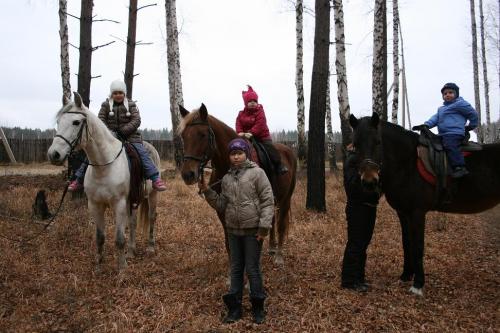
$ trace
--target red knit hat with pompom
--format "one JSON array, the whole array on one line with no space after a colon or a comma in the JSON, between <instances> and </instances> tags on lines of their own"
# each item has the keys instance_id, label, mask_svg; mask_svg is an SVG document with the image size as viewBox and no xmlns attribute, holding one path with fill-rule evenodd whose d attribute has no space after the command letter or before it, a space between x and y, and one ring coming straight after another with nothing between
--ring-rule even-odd
<instances>
[{"instance_id":1,"label":"red knit hat with pompom","mask_svg":"<svg viewBox=\"0 0 500 333\"><path fill-rule=\"evenodd\" d=\"M253 100L257 102L258 102L258 96L256 92L254 91L250 85L248 85L248 90L246 91L242 91L242 96L246 107L247 103Z\"/></svg>"}]
</instances>

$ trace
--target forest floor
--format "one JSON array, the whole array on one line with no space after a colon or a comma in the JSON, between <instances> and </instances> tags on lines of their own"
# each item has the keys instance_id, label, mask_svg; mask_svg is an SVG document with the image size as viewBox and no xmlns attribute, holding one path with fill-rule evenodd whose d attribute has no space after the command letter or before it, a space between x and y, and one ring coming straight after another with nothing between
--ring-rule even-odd
<instances>
[{"instance_id":1,"label":"forest floor","mask_svg":"<svg viewBox=\"0 0 500 333\"><path fill-rule=\"evenodd\" d=\"M308 211L304 208L306 185L305 179L299 180L293 199L292 215L293 219L285 246L285 263L283 267L276 266L267 254L267 243L262 260L267 295L267 322L259 326L252 324L248 297L244 296L244 319L232 325L220 324L224 310L221 297L225 292L228 270L222 230L215 213L196 193L196 188L185 186L179 178L169 173L168 190L160 194L156 235L156 254L147 255L144 237L138 237L138 256L130 261L124 279L118 279L111 212L107 214L106 260L99 275L95 270L95 226L88 218L85 200L66 200L64 208L52 226L31 244L21 244L0 238L0 332L243 332L369 332L373 331L478 332L498 332L500 328L500 255L500 205L488 212L475 215L461 215L429 213L426 231L426 282L424 298L408 293L409 285L397 282L402 269L402 251L400 227L394 212L383 199L380 205L374 236L368 252L367 276L373 290L363 295L340 288L340 267L346 239L346 227L344 211L345 199L340 175L329 174L327 181L327 213L321 214ZM0 235L15 238L26 237L42 229L42 225L30 221L32 203L38 189L46 189L50 208L54 210L65 182L60 167L55 174L35 175L28 173L24 176L0 173ZM27 220L8 219L6 214Z\"/></svg>"}]
</instances>

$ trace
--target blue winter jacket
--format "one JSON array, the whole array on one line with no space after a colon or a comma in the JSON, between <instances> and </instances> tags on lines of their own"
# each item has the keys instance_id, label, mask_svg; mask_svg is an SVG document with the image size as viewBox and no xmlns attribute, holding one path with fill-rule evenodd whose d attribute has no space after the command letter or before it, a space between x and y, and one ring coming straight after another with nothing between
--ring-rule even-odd
<instances>
[{"instance_id":1,"label":"blue winter jacket","mask_svg":"<svg viewBox=\"0 0 500 333\"><path fill-rule=\"evenodd\" d=\"M475 109L466 101L461 97L459 97L450 102L444 102L442 106L438 108L438 112L427 121L424 124L431 128L435 127L437 124L439 135L448 135L452 134L465 136L465 126L468 119L469 123L469 129L474 129L478 124L478 115Z\"/></svg>"}]
</instances>

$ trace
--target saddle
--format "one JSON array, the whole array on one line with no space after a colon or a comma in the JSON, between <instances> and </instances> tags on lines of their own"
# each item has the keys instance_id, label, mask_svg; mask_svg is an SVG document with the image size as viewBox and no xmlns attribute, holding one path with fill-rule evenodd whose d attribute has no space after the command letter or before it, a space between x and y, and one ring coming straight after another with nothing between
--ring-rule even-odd
<instances>
[{"instance_id":1,"label":"saddle","mask_svg":"<svg viewBox=\"0 0 500 333\"><path fill-rule=\"evenodd\" d=\"M417 162L417 168L422 177L429 183L436 186L437 200L436 204L440 205L445 201L445 196L449 194L448 189L451 181L449 176L452 172L451 167L448 162L447 154L442 143L441 137L433 133L427 128L421 128L418 141L417 152L418 157ZM464 156L468 156L474 151L482 150L482 145L474 142L469 142L470 134L467 133L460 148Z\"/></svg>"},{"instance_id":2,"label":"saddle","mask_svg":"<svg viewBox=\"0 0 500 333\"><path fill-rule=\"evenodd\" d=\"M133 209L137 209L143 197L144 191L144 179L142 162L138 153L132 144L128 142L124 142L125 149L129 163L130 175L129 207L130 212L131 214Z\"/></svg>"},{"instance_id":3,"label":"saddle","mask_svg":"<svg viewBox=\"0 0 500 333\"><path fill-rule=\"evenodd\" d=\"M250 154L250 160L254 162L262 168L265 172L271 184L273 192L276 197L276 190L277 186L276 181L276 172L275 167L270 158L268 153L263 144L262 144L253 137L250 140L250 145L251 149Z\"/></svg>"}]
</instances>

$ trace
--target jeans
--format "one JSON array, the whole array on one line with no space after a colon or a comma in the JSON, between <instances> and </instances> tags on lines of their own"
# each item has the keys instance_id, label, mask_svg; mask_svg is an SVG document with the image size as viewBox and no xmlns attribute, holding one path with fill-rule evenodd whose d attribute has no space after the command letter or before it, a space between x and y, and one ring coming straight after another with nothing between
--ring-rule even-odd
<instances>
[{"instance_id":1,"label":"jeans","mask_svg":"<svg viewBox=\"0 0 500 333\"><path fill-rule=\"evenodd\" d=\"M135 143L131 143L137 151L142 163L143 168L144 172L145 178L155 180L159 177L159 172L150 157L148 152L142 143L137 143L133 142ZM85 175L86 170L88 166L88 158L80 166L75 173L76 179L81 183L83 183L83 179Z\"/></svg>"},{"instance_id":2,"label":"jeans","mask_svg":"<svg viewBox=\"0 0 500 333\"><path fill-rule=\"evenodd\" d=\"M464 158L460 150L460 146L465 136L461 135L451 134L449 135L442 135L442 143L447 154L448 159L452 167L452 168L465 166Z\"/></svg>"},{"instance_id":3,"label":"jeans","mask_svg":"<svg viewBox=\"0 0 500 333\"><path fill-rule=\"evenodd\" d=\"M250 284L250 297L253 298L264 299L266 296L264 291L262 275L260 265L260 259L263 242L257 240L256 235L247 235L241 236L230 233L229 232L228 237L230 253L231 275L231 284L229 294L234 294L240 299L242 298L243 290L243 274L245 270Z\"/></svg>"},{"instance_id":4,"label":"jeans","mask_svg":"<svg viewBox=\"0 0 500 333\"><path fill-rule=\"evenodd\" d=\"M365 283L365 278L366 252L372 237L376 218L376 207L369 206L361 203L351 204L347 203L346 210L348 237L342 265L342 285L351 285L357 283Z\"/></svg>"}]
</instances>

